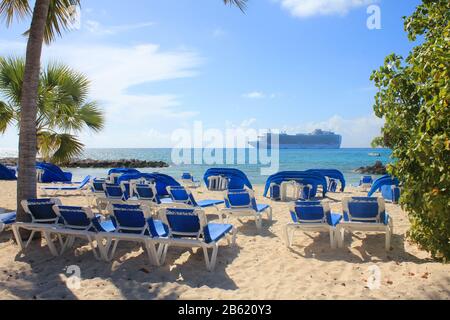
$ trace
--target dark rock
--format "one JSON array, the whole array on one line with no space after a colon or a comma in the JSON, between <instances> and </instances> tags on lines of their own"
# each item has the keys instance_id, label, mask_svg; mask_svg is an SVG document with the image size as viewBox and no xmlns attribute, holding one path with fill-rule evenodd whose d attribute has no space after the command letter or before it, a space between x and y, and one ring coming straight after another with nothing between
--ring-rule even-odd
<instances>
[{"instance_id":1,"label":"dark rock","mask_svg":"<svg viewBox=\"0 0 450 320\"><path fill-rule=\"evenodd\" d=\"M361 167L355 170L358 173L364 174L383 175L387 174L387 168L383 164L381 161L377 161L374 166Z\"/></svg>"},{"instance_id":2,"label":"dark rock","mask_svg":"<svg viewBox=\"0 0 450 320\"><path fill-rule=\"evenodd\" d=\"M133 159L109 160L78 159L80 160L73 160L69 162L62 165L63 167L68 168L164 168L169 166L168 164L162 161L149 161Z\"/></svg>"},{"instance_id":3,"label":"dark rock","mask_svg":"<svg viewBox=\"0 0 450 320\"><path fill-rule=\"evenodd\" d=\"M149 161L133 159L109 160L80 159L75 159L61 165L61 167L70 168L139 168L164 168L169 166L168 164L162 161ZM17 158L4 158L0 159L0 163L7 166L17 166L18 160ZM42 161L39 158L38 161Z\"/></svg>"}]
</instances>

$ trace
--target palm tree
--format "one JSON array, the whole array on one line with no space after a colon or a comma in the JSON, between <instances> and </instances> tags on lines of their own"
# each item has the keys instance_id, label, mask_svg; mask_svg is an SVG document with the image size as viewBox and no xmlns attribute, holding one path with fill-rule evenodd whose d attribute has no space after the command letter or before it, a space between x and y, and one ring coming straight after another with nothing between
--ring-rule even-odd
<instances>
[{"instance_id":1,"label":"palm tree","mask_svg":"<svg viewBox=\"0 0 450 320\"><path fill-rule=\"evenodd\" d=\"M83 75L61 64L51 63L40 74L37 104L37 119L36 123L37 133L37 145L40 155L47 161L61 164L80 154L84 145L74 136L86 127L98 132L102 129L105 118L95 102L87 101L89 86L89 80ZM22 90L23 77L25 65L24 59L18 58L12 58L6 59L0 58L0 95L6 97L6 101L0 101L0 133L4 133L8 126L14 124L20 125L20 97Z\"/></svg>"},{"instance_id":2,"label":"palm tree","mask_svg":"<svg viewBox=\"0 0 450 320\"><path fill-rule=\"evenodd\" d=\"M37 130L36 125L38 92L41 54L43 42L51 42L57 35L61 35L62 31L70 28L72 7L80 5L80 0L35 0L34 10L30 8L29 0L0 0L0 18L4 17L8 26L13 21L14 17L23 18L32 12L32 19L30 28L26 33L28 39L22 89L20 102L21 108L19 138L19 165L20 169L17 186L17 221L27 221L29 218L20 205L21 199L36 198L36 181L35 166L37 147ZM222 0L226 4L234 5L244 11L247 0Z\"/></svg>"},{"instance_id":3,"label":"palm tree","mask_svg":"<svg viewBox=\"0 0 450 320\"><path fill-rule=\"evenodd\" d=\"M17 186L17 221L26 221L30 218L24 211L20 204L22 199L36 198L36 171L35 167L37 148L37 129L36 125L38 93L40 69L40 64L43 42L49 43L58 35L70 27L71 10L70 9L72 5L79 5L79 0L36 0L33 11L32 11L28 0L1 0L0 5L0 17L5 17L7 25L10 25L14 17L23 18L32 13L32 19L30 28L26 33L28 38L22 88L20 95L20 104L21 108L20 117L19 142L19 170Z\"/></svg>"}]
</instances>

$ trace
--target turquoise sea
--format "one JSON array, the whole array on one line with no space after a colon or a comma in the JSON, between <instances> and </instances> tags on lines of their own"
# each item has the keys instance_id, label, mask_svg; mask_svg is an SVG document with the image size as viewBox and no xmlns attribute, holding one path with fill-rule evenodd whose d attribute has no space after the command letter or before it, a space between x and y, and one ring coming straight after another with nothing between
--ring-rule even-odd
<instances>
[{"instance_id":1,"label":"turquoise sea","mask_svg":"<svg viewBox=\"0 0 450 320\"><path fill-rule=\"evenodd\" d=\"M280 150L279 159L279 171L291 170L323 169L327 169L331 168L340 170L345 174L348 184L355 184L359 182L361 174L355 173L354 170L362 166L372 165L377 161L381 161L385 164L391 162L391 151L386 149L369 149L311 150ZM253 184L264 184L268 176L261 175L261 167L268 167L255 164L242 164L224 165L220 164L216 165L202 164L177 165L172 162L172 149L86 149L83 157L92 159L103 160L136 159L143 160L165 161L170 164L170 168L158 169L142 169L141 172L152 172L156 171L165 173L179 179L183 172L192 172L197 179L201 179L208 168L215 167L232 167L240 169L246 173ZM92 175L98 177L104 177L107 173L107 169L69 169L74 175L74 179L79 180L88 175ZM238 152L229 148L228 150L221 150L220 154L224 154ZM380 153L380 157L369 156L369 153Z\"/></svg>"}]
</instances>

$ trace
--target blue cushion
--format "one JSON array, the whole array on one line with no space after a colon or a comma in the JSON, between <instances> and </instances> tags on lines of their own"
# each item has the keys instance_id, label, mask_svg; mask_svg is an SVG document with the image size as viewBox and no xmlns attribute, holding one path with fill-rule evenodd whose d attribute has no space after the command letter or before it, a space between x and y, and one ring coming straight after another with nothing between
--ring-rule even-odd
<instances>
[{"instance_id":1,"label":"blue cushion","mask_svg":"<svg viewBox=\"0 0 450 320\"><path fill-rule=\"evenodd\" d=\"M2 222L4 224L10 224L15 223L16 219L16 214L15 212L11 212L11 213L0 214L0 222Z\"/></svg>"},{"instance_id":2,"label":"blue cushion","mask_svg":"<svg viewBox=\"0 0 450 320\"><path fill-rule=\"evenodd\" d=\"M163 221L153 219L149 219L147 220L150 231L150 235L155 238L161 237L164 238L164 237L168 237L169 233L168 227L162 222Z\"/></svg>"},{"instance_id":3,"label":"blue cushion","mask_svg":"<svg viewBox=\"0 0 450 320\"><path fill-rule=\"evenodd\" d=\"M386 212L381 216L381 220L384 225L388 225L389 223L390 217L388 213ZM343 219L344 221L349 222L349 217L347 213L345 212L344 211ZM370 223L375 223L375 221L365 221L363 222ZM355 221L355 219L351 222L357 222L358 222L357 218L356 221Z\"/></svg>"},{"instance_id":4,"label":"blue cushion","mask_svg":"<svg viewBox=\"0 0 450 320\"><path fill-rule=\"evenodd\" d=\"M55 205L54 201L52 201L49 199L31 199L33 200L28 200L28 207L34 219L39 220L47 220L58 219L57 215L56 214L53 210L53 206Z\"/></svg>"},{"instance_id":5,"label":"blue cushion","mask_svg":"<svg viewBox=\"0 0 450 320\"><path fill-rule=\"evenodd\" d=\"M327 216L327 221L329 225L335 227L339 224L343 217L339 214L332 213L328 215Z\"/></svg>"},{"instance_id":6,"label":"blue cushion","mask_svg":"<svg viewBox=\"0 0 450 320\"><path fill-rule=\"evenodd\" d=\"M113 232L117 229L111 220L104 221L100 221L99 217L96 217L93 221L94 226L97 232Z\"/></svg>"},{"instance_id":7,"label":"blue cushion","mask_svg":"<svg viewBox=\"0 0 450 320\"><path fill-rule=\"evenodd\" d=\"M257 204L257 212L260 213L264 211L270 207L269 205L265 204Z\"/></svg>"},{"instance_id":8,"label":"blue cushion","mask_svg":"<svg viewBox=\"0 0 450 320\"><path fill-rule=\"evenodd\" d=\"M222 200L200 200L202 201L197 201L197 205L202 208L212 207L213 206L222 204L225 202Z\"/></svg>"},{"instance_id":9,"label":"blue cushion","mask_svg":"<svg viewBox=\"0 0 450 320\"><path fill-rule=\"evenodd\" d=\"M205 242L208 243L216 242L220 240L222 238L228 233L232 231L233 227L231 224L217 224L211 223L206 226L205 226L204 230Z\"/></svg>"}]
</instances>

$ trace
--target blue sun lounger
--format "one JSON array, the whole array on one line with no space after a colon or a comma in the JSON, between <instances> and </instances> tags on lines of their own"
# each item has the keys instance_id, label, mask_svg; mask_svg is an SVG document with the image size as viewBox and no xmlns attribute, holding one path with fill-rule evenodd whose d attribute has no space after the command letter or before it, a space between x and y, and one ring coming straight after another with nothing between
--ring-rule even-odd
<instances>
[{"instance_id":1,"label":"blue sun lounger","mask_svg":"<svg viewBox=\"0 0 450 320\"><path fill-rule=\"evenodd\" d=\"M53 255L57 256L59 254L51 238L52 233L56 230L57 226L62 222L54 211L53 206L56 205L61 205L61 200L53 198L49 198L47 199L37 199L23 200L21 204L25 212L30 215L31 222L27 223L21 222L16 222L11 226L16 240L20 247L21 251L25 250L30 244L33 238L36 233L41 233L46 240L49 249ZM31 233L26 243L24 243L20 234L20 229L24 229L30 231ZM60 243L62 246L62 240L59 236Z\"/></svg>"},{"instance_id":2,"label":"blue sun lounger","mask_svg":"<svg viewBox=\"0 0 450 320\"><path fill-rule=\"evenodd\" d=\"M109 204L108 209L112 221L116 228L114 232L100 232L98 235L98 242L101 243L106 239L106 244L101 247L103 260L110 261L114 258L118 244L122 241L137 242L142 244L147 253L151 264L159 266L164 247L164 245L157 242L160 238L164 238L168 236L168 229L161 221L153 218L152 213L149 207L143 205Z\"/></svg>"},{"instance_id":3,"label":"blue sun lounger","mask_svg":"<svg viewBox=\"0 0 450 320\"><path fill-rule=\"evenodd\" d=\"M168 186L167 190L172 199L173 203L179 203L186 204L193 207L206 208L213 207L217 209L218 205L224 204L224 200L204 200L196 201L193 195L189 190L182 186Z\"/></svg>"},{"instance_id":4,"label":"blue sun lounger","mask_svg":"<svg viewBox=\"0 0 450 320\"><path fill-rule=\"evenodd\" d=\"M82 180L84 181L80 182L78 186L76 185L71 186L63 185L56 185L52 186L40 187L40 190L43 192L44 196L54 196L57 194L62 193L66 194L73 193L77 193L78 192L82 194L89 189L91 180L91 176L87 176Z\"/></svg>"},{"instance_id":5,"label":"blue sun lounger","mask_svg":"<svg viewBox=\"0 0 450 320\"><path fill-rule=\"evenodd\" d=\"M164 263L167 251L170 246L185 247L198 247L202 248L204 254L206 265L208 271L213 271L216 264L219 243L222 239L226 239L229 245L235 245L236 239L236 229L230 224L222 224L208 223L205 213L201 208L163 208L158 212L164 224L168 227L169 233L167 239L160 239L161 243L165 244L160 262ZM209 256L208 249L212 249L211 257Z\"/></svg>"},{"instance_id":6,"label":"blue sun lounger","mask_svg":"<svg viewBox=\"0 0 450 320\"><path fill-rule=\"evenodd\" d=\"M385 243L386 251L389 251L391 247L391 239L394 226L392 217L386 212L384 199L380 198L361 197L343 198L343 219L337 227L339 247L343 247L345 232L364 231L384 232L386 234Z\"/></svg>"},{"instance_id":7,"label":"blue sun lounger","mask_svg":"<svg viewBox=\"0 0 450 320\"><path fill-rule=\"evenodd\" d=\"M221 219L223 215L226 217L225 221L228 221L229 217L246 217L250 216L255 218L256 225L258 230L262 230L262 214L266 212L269 221L272 221L272 209L269 205L265 204L257 204L254 194L253 190L247 189L240 189L238 190L229 190L225 192L225 204L226 208L221 209Z\"/></svg>"},{"instance_id":8,"label":"blue sun lounger","mask_svg":"<svg viewBox=\"0 0 450 320\"><path fill-rule=\"evenodd\" d=\"M337 243L336 236L336 228L343 217L339 214L331 213L330 206L326 203L322 203L318 201L298 201L290 208L290 212L293 223L288 223L285 228L286 246L291 247L293 242L294 232L298 229L307 232L328 232L330 236L330 243L332 248L336 248Z\"/></svg>"},{"instance_id":9,"label":"blue sun lounger","mask_svg":"<svg viewBox=\"0 0 450 320\"><path fill-rule=\"evenodd\" d=\"M201 183L200 181L194 179L194 176L190 173L183 173L181 179L182 183L187 187L192 188L196 188L200 187Z\"/></svg>"},{"instance_id":10,"label":"blue sun lounger","mask_svg":"<svg viewBox=\"0 0 450 320\"><path fill-rule=\"evenodd\" d=\"M7 227L15 223L16 221L16 214L15 212L11 212L9 213L0 213L0 233L4 231Z\"/></svg>"},{"instance_id":11,"label":"blue sun lounger","mask_svg":"<svg viewBox=\"0 0 450 320\"><path fill-rule=\"evenodd\" d=\"M103 245L97 242L97 248L93 245L96 240L96 236L98 232L111 232L115 230L115 227L111 221L103 221L101 215L95 215L90 208L71 206L54 205L53 209L62 222L61 227L58 227L54 232L59 235L66 236L66 240L63 242L60 254L62 255L68 248L72 247L76 238L86 239L91 247L94 255L96 259L100 259L102 257L101 250L96 251Z\"/></svg>"}]
</instances>

